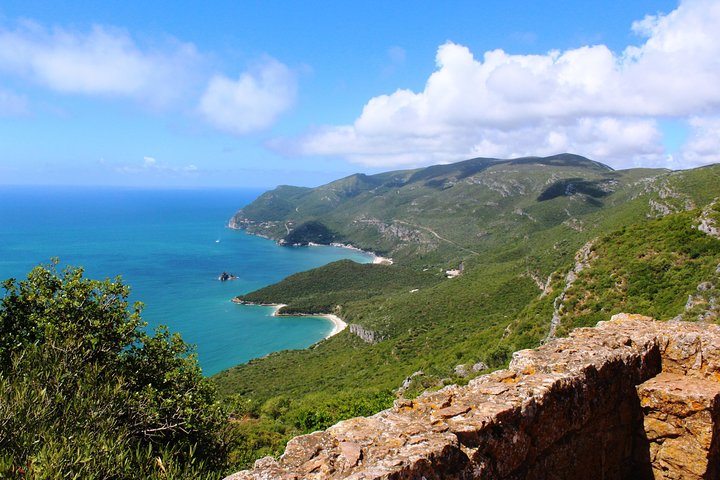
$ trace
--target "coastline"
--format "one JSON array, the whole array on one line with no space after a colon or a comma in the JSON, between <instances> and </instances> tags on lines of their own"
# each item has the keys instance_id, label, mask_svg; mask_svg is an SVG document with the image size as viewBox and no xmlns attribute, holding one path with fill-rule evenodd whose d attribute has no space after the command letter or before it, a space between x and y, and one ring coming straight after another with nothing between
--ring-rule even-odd
<instances>
[{"instance_id":1,"label":"coastline","mask_svg":"<svg viewBox=\"0 0 720 480\"><path fill-rule=\"evenodd\" d=\"M235 297L231 301L234 303L242 305L252 305L273 307L274 309L272 316L303 317L313 317L322 318L332 323L333 327L332 329L323 339L327 339L341 332L347 328L349 325L338 316L333 314L285 314L279 313L280 309L287 305L285 304L256 304L248 302L238 301Z\"/></svg>"},{"instance_id":2,"label":"coastline","mask_svg":"<svg viewBox=\"0 0 720 480\"><path fill-rule=\"evenodd\" d=\"M341 332L347 328L348 324L338 316L333 314L282 314L278 311L287 304L256 304L237 300L237 298L233 298L231 301L238 304L269 306L274 308L272 316L290 316L299 317L306 316L322 318L332 323L333 328L323 339L327 339ZM333 242L329 244L321 244L309 242L307 246L314 247L320 246L341 248L363 253L371 257L371 263L378 265L392 265L394 262L392 258L379 255L375 252L367 251L350 244L345 244L337 242ZM273 240L273 238L262 234L249 232L234 222L234 216L227 224L228 228L234 230L241 230L247 234Z\"/></svg>"},{"instance_id":3,"label":"coastline","mask_svg":"<svg viewBox=\"0 0 720 480\"><path fill-rule=\"evenodd\" d=\"M332 314L285 314L279 313L279 310L287 305L284 304L274 304L272 305L275 309L272 315L275 316L304 317L316 317L325 319L331 322L333 326L332 330L323 338L327 339L335 335L347 328L348 324L342 320L339 316Z\"/></svg>"},{"instance_id":4,"label":"coastline","mask_svg":"<svg viewBox=\"0 0 720 480\"><path fill-rule=\"evenodd\" d=\"M392 258L388 257L384 257L373 254L374 256L372 264L387 265L391 265L394 263L393 262Z\"/></svg>"},{"instance_id":5,"label":"coastline","mask_svg":"<svg viewBox=\"0 0 720 480\"><path fill-rule=\"evenodd\" d=\"M372 257L372 264L389 265L393 265L393 259L389 257L385 257L381 256L374 252L364 250L354 246L350 244L334 243L326 244L320 244L312 242L308 242L308 246L313 247L331 246L332 247L347 249L363 253Z\"/></svg>"},{"instance_id":6,"label":"coastline","mask_svg":"<svg viewBox=\"0 0 720 480\"><path fill-rule=\"evenodd\" d=\"M392 265L394 262L391 257L383 257L374 252L364 250L360 248L356 247L351 244L345 244L337 242L332 242L329 244L322 244L311 242L309 242L307 246L313 247L320 246L328 246L347 249L363 253L368 255L373 259L370 263L382 265ZM248 232L247 229L242 227L235 222L233 216L227 224L227 228L234 230L239 230L251 235L271 240L275 240L279 245L281 242L269 236L260 233Z\"/></svg>"},{"instance_id":7,"label":"coastline","mask_svg":"<svg viewBox=\"0 0 720 480\"><path fill-rule=\"evenodd\" d=\"M371 263L375 264L386 265L393 265L393 260L389 257L385 257L381 256L374 252L363 250L350 244L334 243L330 243L329 246L348 249L364 253L370 255L373 259ZM320 245L318 244L310 244L313 245Z\"/></svg>"}]
</instances>

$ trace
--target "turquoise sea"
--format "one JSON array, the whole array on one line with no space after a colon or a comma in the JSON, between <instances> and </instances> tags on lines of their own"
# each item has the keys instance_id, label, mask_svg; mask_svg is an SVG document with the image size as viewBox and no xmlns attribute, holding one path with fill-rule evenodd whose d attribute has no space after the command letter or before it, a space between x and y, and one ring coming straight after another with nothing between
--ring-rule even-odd
<instances>
[{"instance_id":1,"label":"turquoise sea","mask_svg":"<svg viewBox=\"0 0 720 480\"><path fill-rule=\"evenodd\" d=\"M306 317L273 317L271 307L237 305L230 302L232 297L278 281L291 274L345 258L361 262L371 261L370 255L346 249L331 247L280 248L275 242L228 229L226 223L236 210L254 199L262 191L250 190L211 190L207 189L163 190L114 188L0 187L0 279L22 278L38 263L48 263L51 257L59 257L62 265L84 266L86 277L101 279L121 276L132 288L132 300L144 302L143 319L151 325L166 324L173 331L180 332L184 340L197 346L198 358L205 374L211 375L223 369L278 350L308 347L328 334L333 326L325 319ZM219 282L216 278L223 270L238 275L238 281Z\"/></svg>"}]
</instances>

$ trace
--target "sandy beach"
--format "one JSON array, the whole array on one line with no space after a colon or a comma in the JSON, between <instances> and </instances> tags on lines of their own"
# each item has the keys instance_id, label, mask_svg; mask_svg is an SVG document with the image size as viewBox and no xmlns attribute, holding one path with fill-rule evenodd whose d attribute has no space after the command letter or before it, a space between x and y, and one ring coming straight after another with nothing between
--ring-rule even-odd
<instances>
[{"instance_id":1,"label":"sandy beach","mask_svg":"<svg viewBox=\"0 0 720 480\"><path fill-rule=\"evenodd\" d=\"M325 338L328 338L337 334L344 330L349 325L345 322L339 317L335 315L331 314L324 314L322 315L317 315L328 320L333 323L333 329L327 334Z\"/></svg>"},{"instance_id":2,"label":"sandy beach","mask_svg":"<svg viewBox=\"0 0 720 480\"><path fill-rule=\"evenodd\" d=\"M380 256L373 254L374 258L372 263L375 264L387 265L391 265L393 264L393 260L391 258L385 257Z\"/></svg>"},{"instance_id":3,"label":"sandy beach","mask_svg":"<svg viewBox=\"0 0 720 480\"><path fill-rule=\"evenodd\" d=\"M341 332L347 327L347 323L342 320L341 318L336 315L332 314L300 314L284 315L279 313L279 310L287 304L273 304L274 309L273 316L307 316L318 317L323 318L329 321L333 324L333 328L325 337L326 339L331 337Z\"/></svg>"},{"instance_id":4,"label":"sandy beach","mask_svg":"<svg viewBox=\"0 0 720 480\"><path fill-rule=\"evenodd\" d=\"M364 253L372 256L372 263L375 264L389 265L393 264L392 258L380 256L373 252L369 251L363 250L350 244L334 243L330 243L330 246L348 249ZM310 243L309 246L321 246L318 244Z\"/></svg>"}]
</instances>

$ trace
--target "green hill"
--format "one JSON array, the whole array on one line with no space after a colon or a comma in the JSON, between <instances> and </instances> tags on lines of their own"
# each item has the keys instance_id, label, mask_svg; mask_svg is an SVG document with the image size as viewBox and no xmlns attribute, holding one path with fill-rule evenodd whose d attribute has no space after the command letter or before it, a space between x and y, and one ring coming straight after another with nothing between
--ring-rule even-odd
<instances>
[{"instance_id":1,"label":"green hill","mask_svg":"<svg viewBox=\"0 0 720 480\"><path fill-rule=\"evenodd\" d=\"M289 435L324 427L346 416L371 413L390 404L397 394L409 395L451 382L464 382L473 375L504 365L513 351L535 346L576 326L593 324L623 309L667 319L678 317L714 321L717 317L716 289L720 262L720 240L697 229L702 220L719 216L711 202L720 196L720 165L679 172L647 169L616 170L576 155L507 160L475 159L453 164L369 176L357 174L314 189L281 187L263 195L235 215L230 224L285 242L306 225L327 230L335 240L394 257L394 266L359 266L344 261L288 278L277 285L242 295L242 299L289 304L294 312L336 311L353 327L306 350L279 352L220 373L214 378L221 394L233 402L245 420L239 424L248 439L245 461L257 454L275 451ZM446 279L445 270L461 266L462 275Z\"/></svg>"},{"instance_id":2,"label":"green hill","mask_svg":"<svg viewBox=\"0 0 720 480\"><path fill-rule=\"evenodd\" d=\"M423 169L391 172L370 176L356 174L314 189L301 189L283 186L264 194L233 217L231 225L287 243L305 243L302 235L294 234L299 230L322 231L328 239L337 242L346 242L413 264L424 263L435 266L456 263L469 256L492 250L512 239L518 239L556 225L564 225L568 230L585 228L583 217L625 202L636 194L638 188L651 188L657 178L667 174L665 170L642 169L616 172L606 166L575 155L564 154L545 158L530 157L512 160L474 159L454 164L434 166Z\"/></svg>"}]
</instances>

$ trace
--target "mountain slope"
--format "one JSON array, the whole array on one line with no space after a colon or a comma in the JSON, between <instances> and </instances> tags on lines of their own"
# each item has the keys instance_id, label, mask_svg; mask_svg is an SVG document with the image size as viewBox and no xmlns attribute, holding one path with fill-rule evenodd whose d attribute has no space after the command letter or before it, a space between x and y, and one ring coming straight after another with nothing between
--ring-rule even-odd
<instances>
[{"instance_id":1,"label":"mountain slope","mask_svg":"<svg viewBox=\"0 0 720 480\"><path fill-rule=\"evenodd\" d=\"M291 231L310 221L325 226L335 241L346 242L414 264L426 263L433 265L457 263L463 259L495 248L510 237L516 239L563 223L567 229L585 229L583 217L610 206L626 202L638 188L644 188L668 171L647 169L616 172L606 166L579 156L564 154L545 158L532 157L511 160L479 159L415 170L392 172L370 176L357 174L314 189L279 188L263 195L235 215L229 225L283 241ZM303 243L302 238L294 238L295 243Z\"/></svg>"},{"instance_id":2,"label":"mountain slope","mask_svg":"<svg viewBox=\"0 0 720 480\"><path fill-rule=\"evenodd\" d=\"M712 201L720 196L720 165L679 172L643 169L617 171L579 156L562 156L508 160L475 159L460 163L370 176L355 175L314 189L276 189L242 210L233 218L234 225L281 240L308 221L323 224L335 239L393 256L402 272L396 285L390 272L375 273L371 264L362 272L345 263L309 272L262 291L264 301L296 302L297 311L325 300L370 343L347 330L307 350L276 353L223 372L215 378L223 395L253 403L249 417L282 436L329 425L348 414L337 402L370 407L389 403L399 391L406 395L449 382L466 381L465 373L501 366L513 351L534 346L577 325L587 325L627 308L664 319L680 316L713 320L720 253L720 241L697 228L704 220L719 215ZM364 292L332 287L348 276L367 274L390 286ZM462 264L464 273L456 278L446 278L443 271ZM275 202L286 206L282 215L264 213ZM423 276L423 283L407 282L412 270ZM309 291L307 285L325 285Z\"/></svg>"}]
</instances>

